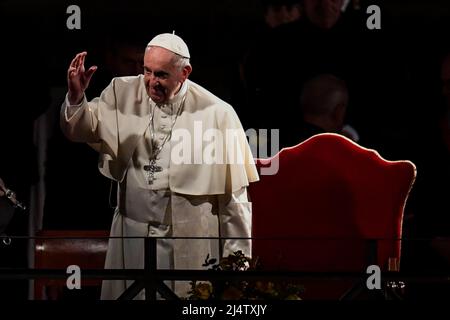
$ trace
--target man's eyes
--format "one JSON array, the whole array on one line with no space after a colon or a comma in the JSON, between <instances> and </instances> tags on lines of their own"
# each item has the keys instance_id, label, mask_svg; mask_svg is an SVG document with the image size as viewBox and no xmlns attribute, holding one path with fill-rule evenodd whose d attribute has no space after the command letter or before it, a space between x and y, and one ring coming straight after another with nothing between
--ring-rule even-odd
<instances>
[{"instance_id":1,"label":"man's eyes","mask_svg":"<svg viewBox=\"0 0 450 320\"><path fill-rule=\"evenodd\" d=\"M168 74L163 72L157 72L153 74L156 76L156 77L164 79L168 77Z\"/></svg>"},{"instance_id":2,"label":"man's eyes","mask_svg":"<svg viewBox=\"0 0 450 320\"><path fill-rule=\"evenodd\" d=\"M155 77L157 77L163 79L167 79L169 75L168 73L164 72L156 72L154 73L150 70L146 68L144 68L144 72L149 75L153 73Z\"/></svg>"}]
</instances>

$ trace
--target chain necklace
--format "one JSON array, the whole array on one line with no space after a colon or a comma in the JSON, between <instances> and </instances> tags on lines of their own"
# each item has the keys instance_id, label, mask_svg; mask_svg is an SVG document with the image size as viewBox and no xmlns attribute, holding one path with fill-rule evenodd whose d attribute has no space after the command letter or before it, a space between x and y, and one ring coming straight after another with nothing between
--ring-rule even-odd
<instances>
[{"instance_id":1,"label":"chain necklace","mask_svg":"<svg viewBox=\"0 0 450 320\"><path fill-rule=\"evenodd\" d=\"M148 180L148 184L153 184L155 177L155 172L162 172L162 167L156 165L156 159L159 154L162 150L165 144L171 137L173 128L178 117L181 113L184 106L185 100L184 96L183 99L172 122L169 133L167 134L162 143L158 146L154 136L155 136L154 119L155 110L157 107L155 104L152 111L150 120L151 128L151 136L152 154L149 160L149 164L144 166L144 170L146 174Z\"/></svg>"}]
</instances>

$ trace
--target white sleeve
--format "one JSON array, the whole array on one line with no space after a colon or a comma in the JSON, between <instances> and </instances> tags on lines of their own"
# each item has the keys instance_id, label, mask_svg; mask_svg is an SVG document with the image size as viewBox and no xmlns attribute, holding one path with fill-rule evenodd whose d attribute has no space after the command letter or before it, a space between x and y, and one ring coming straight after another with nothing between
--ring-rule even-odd
<instances>
[{"instance_id":1,"label":"white sleeve","mask_svg":"<svg viewBox=\"0 0 450 320\"><path fill-rule=\"evenodd\" d=\"M84 94L82 101L79 104L75 105L71 105L68 99L68 94L66 94L65 101L65 103L66 107L64 111L65 119L67 121L69 121L81 108L85 99L86 99Z\"/></svg>"},{"instance_id":2,"label":"white sleeve","mask_svg":"<svg viewBox=\"0 0 450 320\"><path fill-rule=\"evenodd\" d=\"M246 187L244 187L239 190L231 194L219 195L219 223L220 237L224 238L222 256L226 257L236 251L241 250L246 257L251 257L251 239L226 239L229 238L237 237L244 238L251 238L252 219L251 204L248 200Z\"/></svg>"},{"instance_id":3,"label":"white sleeve","mask_svg":"<svg viewBox=\"0 0 450 320\"><path fill-rule=\"evenodd\" d=\"M115 117L117 101L116 102L115 79L113 79L106 89L104 89L100 97L95 98L88 102L85 95L84 95L80 105L70 105L66 95L66 97L61 107L60 118L60 127L67 138L74 142L95 143L100 142L104 138L100 136L99 129L99 124L103 118L103 125L110 125L114 128L110 128L113 132L117 132L116 128ZM111 123L106 123L108 118ZM109 113L110 117L105 115Z\"/></svg>"}]
</instances>

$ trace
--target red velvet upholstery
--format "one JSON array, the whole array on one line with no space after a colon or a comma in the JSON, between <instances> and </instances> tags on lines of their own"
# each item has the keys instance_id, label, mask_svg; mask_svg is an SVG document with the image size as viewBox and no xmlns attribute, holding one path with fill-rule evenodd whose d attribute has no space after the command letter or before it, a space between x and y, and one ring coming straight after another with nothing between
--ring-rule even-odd
<instances>
[{"instance_id":1,"label":"red velvet upholstery","mask_svg":"<svg viewBox=\"0 0 450 320\"><path fill-rule=\"evenodd\" d=\"M37 238L35 244L35 269L66 269L70 265L77 265L82 269L103 269L105 261L108 243L109 231L99 230L80 231L76 230L42 230L37 234ZM35 292L35 299L40 300L45 298L54 299L58 299L66 283L66 279L36 279L34 284ZM82 288L85 286L101 286L102 279L82 279L81 284Z\"/></svg>"},{"instance_id":2,"label":"red velvet upholstery","mask_svg":"<svg viewBox=\"0 0 450 320\"><path fill-rule=\"evenodd\" d=\"M326 133L317 135L293 147L284 149L273 158L256 160L258 168L269 165L275 160L279 160L279 172L274 175L261 175L259 182L250 185L249 190L253 208L253 257L259 257L264 269L270 270L321 271L349 271L364 272L367 267L367 239L378 239L377 265L386 270L389 258L400 259L400 240L402 233L402 222L404 206L415 179L416 171L414 164L409 161L386 161L376 151L363 148L345 137L339 135Z\"/></svg>"}]
</instances>

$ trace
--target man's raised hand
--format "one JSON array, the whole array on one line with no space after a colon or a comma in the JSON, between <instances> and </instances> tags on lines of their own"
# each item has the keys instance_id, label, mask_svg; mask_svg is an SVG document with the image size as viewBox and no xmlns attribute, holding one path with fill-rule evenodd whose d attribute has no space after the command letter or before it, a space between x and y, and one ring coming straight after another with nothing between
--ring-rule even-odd
<instances>
[{"instance_id":1,"label":"man's raised hand","mask_svg":"<svg viewBox=\"0 0 450 320\"><path fill-rule=\"evenodd\" d=\"M84 93L88 86L93 74L97 70L97 66L92 66L86 71L84 66L85 58L88 52L82 52L77 54L70 64L67 75L68 87L68 100L71 105L79 104L83 98Z\"/></svg>"}]
</instances>

